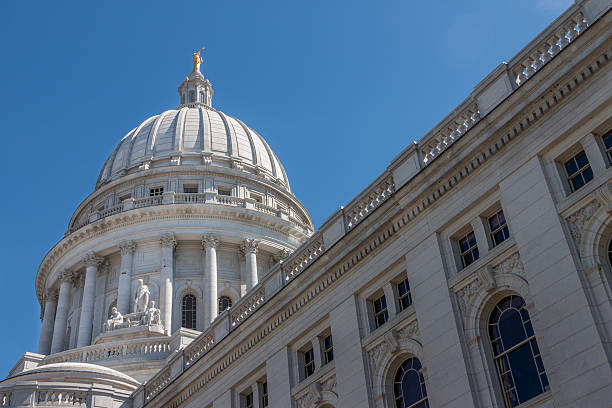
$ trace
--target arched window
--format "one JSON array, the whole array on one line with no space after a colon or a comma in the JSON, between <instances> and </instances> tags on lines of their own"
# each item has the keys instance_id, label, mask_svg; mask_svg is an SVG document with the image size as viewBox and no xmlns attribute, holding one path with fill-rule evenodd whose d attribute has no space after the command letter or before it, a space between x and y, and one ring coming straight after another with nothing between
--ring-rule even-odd
<instances>
[{"instance_id":1,"label":"arched window","mask_svg":"<svg viewBox=\"0 0 612 408\"><path fill-rule=\"evenodd\" d=\"M232 306L232 301L229 297L225 296L221 296L219 299L218 304L218 312L221 313Z\"/></svg>"},{"instance_id":2,"label":"arched window","mask_svg":"<svg viewBox=\"0 0 612 408\"><path fill-rule=\"evenodd\" d=\"M422 367L420 361L416 358L410 358L401 364L396 373L394 383L394 390L395 404L396 408L428 408L427 392L423 374L421 373Z\"/></svg>"},{"instance_id":3,"label":"arched window","mask_svg":"<svg viewBox=\"0 0 612 408\"><path fill-rule=\"evenodd\" d=\"M489 331L494 357L507 406L512 407L517 406L547 390L549 386L548 380L527 309L524 301L521 297L512 295L501 300L495 307L489 319Z\"/></svg>"},{"instance_id":4,"label":"arched window","mask_svg":"<svg viewBox=\"0 0 612 408\"><path fill-rule=\"evenodd\" d=\"M182 302L182 327L189 329L196 329L196 298L193 294L188 294L183 297Z\"/></svg>"}]
</instances>

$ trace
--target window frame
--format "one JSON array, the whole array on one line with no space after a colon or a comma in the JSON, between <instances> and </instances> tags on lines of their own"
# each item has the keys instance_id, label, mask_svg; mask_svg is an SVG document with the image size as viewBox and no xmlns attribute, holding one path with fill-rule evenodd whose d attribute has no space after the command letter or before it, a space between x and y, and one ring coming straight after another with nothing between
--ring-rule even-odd
<instances>
[{"instance_id":1,"label":"window frame","mask_svg":"<svg viewBox=\"0 0 612 408\"><path fill-rule=\"evenodd\" d=\"M164 186L157 186L155 187L149 187L149 197L160 197L163 195L164 191Z\"/></svg>"},{"instance_id":2,"label":"window frame","mask_svg":"<svg viewBox=\"0 0 612 408\"><path fill-rule=\"evenodd\" d=\"M223 295L218 298L218 314L220 314L229 309L232 307L233 303L232 299L228 296ZM228 305L226 308L222 309L221 308L221 303L223 299L227 299L228 301Z\"/></svg>"},{"instance_id":3,"label":"window frame","mask_svg":"<svg viewBox=\"0 0 612 408\"><path fill-rule=\"evenodd\" d=\"M490 213L490 215L486 216L486 226L490 243L491 249L496 247L500 245L504 242L508 240L511 236L507 219L502 208L498 208ZM505 222L495 229L494 230L491 224L491 219L500 215L500 213ZM505 237L501 241L497 242L495 236L498 232L504 232L505 229Z\"/></svg>"},{"instance_id":4,"label":"window frame","mask_svg":"<svg viewBox=\"0 0 612 408\"><path fill-rule=\"evenodd\" d=\"M389 321L389 316L388 305L386 295L382 293L370 300L373 320L373 331L379 328ZM377 305L380 305L380 309L377 311ZM382 322L379 321L379 317L382 317ZM384 301L384 307L382 304Z\"/></svg>"},{"instance_id":5,"label":"window frame","mask_svg":"<svg viewBox=\"0 0 612 408\"><path fill-rule=\"evenodd\" d=\"M262 408L270 407L269 406L269 398L267 381L265 381L261 383L261 403L260 401Z\"/></svg>"},{"instance_id":6,"label":"window frame","mask_svg":"<svg viewBox=\"0 0 612 408\"><path fill-rule=\"evenodd\" d=\"M301 359L300 363L301 367L300 371L301 373L301 379L304 380L308 378L314 374L316 369L315 357L315 353L312 344L308 345L310 346L304 348L300 353Z\"/></svg>"},{"instance_id":7,"label":"window frame","mask_svg":"<svg viewBox=\"0 0 612 408\"><path fill-rule=\"evenodd\" d=\"M601 135L600 139L602 148L607 159L609 165L612 164L612 129L611 129ZM606 144L606 139L610 137L610 148L608 148Z\"/></svg>"},{"instance_id":8,"label":"window frame","mask_svg":"<svg viewBox=\"0 0 612 408\"><path fill-rule=\"evenodd\" d=\"M183 184L182 187L183 189L183 193L188 194L198 194L199 192L199 188L198 184ZM186 191L188 190L196 190L194 191Z\"/></svg>"},{"instance_id":9,"label":"window frame","mask_svg":"<svg viewBox=\"0 0 612 408\"><path fill-rule=\"evenodd\" d=\"M458 256L460 263L460 269L464 269L471 265L480 259L480 253L474 229L470 227L465 233L460 235L457 239L455 239L458 252ZM461 242L466 239L469 245L470 240L468 236L473 235L474 245L470 246L465 250L462 247ZM476 256L471 255L473 259L468 263L466 260L466 256L473 254L476 251Z\"/></svg>"},{"instance_id":10,"label":"window frame","mask_svg":"<svg viewBox=\"0 0 612 408\"><path fill-rule=\"evenodd\" d=\"M324 335L321 339L321 343L322 353L323 360L322 365L330 364L334 359L334 354L333 339L331 333L328 334ZM329 338L329 346L328 348L327 341Z\"/></svg>"},{"instance_id":11,"label":"window frame","mask_svg":"<svg viewBox=\"0 0 612 408\"><path fill-rule=\"evenodd\" d=\"M395 284L395 291L397 296L398 314L411 307L412 305L412 295L410 285L407 276L400 281ZM402 293L400 289L404 283L407 288L406 292ZM409 303L405 305L403 300L407 298Z\"/></svg>"},{"instance_id":12,"label":"window frame","mask_svg":"<svg viewBox=\"0 0 612 408\"><path fill-rule=\"evenodd\" d=\"M184 293L181 297L181 327L192 330L197 330L197 297L195 294L187 292L189 293ZM193 298L193 301L191 309L187 311L185 301L188 298ZM191 318L193 327L189 327L186 325L187 319L187 313L191 313Z\"/></svg>"},{"instance_id":13,"label":"window frame","mask_svg":"<svg viewBox=\"0 0 612 408\"><path fill-rule=\"evenodd\" d=\"M594 179L594 175L590 160L588 156L583 148L571 155L561 162L564 173L566 181L570 189L570 194L577 191ZM582 154L586 159L586 164L581 167L578 167L578 162L577 157L581 156ZM577 168L576 171L570 174L567 164L571 162L575 163ZM583 184L578 187L575 187L573 180L579 177L581 177ZM585 181L584 173L590 172L590 179Z\"/></svg>"}]
</instances>

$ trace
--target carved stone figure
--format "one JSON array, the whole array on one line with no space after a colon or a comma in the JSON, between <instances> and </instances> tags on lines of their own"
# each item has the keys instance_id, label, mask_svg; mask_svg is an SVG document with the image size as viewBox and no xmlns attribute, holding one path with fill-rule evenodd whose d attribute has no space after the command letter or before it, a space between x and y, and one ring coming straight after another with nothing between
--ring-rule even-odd
<instances>
[{"instance_id":1,"label":"carved stone figure","mask_svg":"<svg viewBox=\"0 0 612 408\"><path fill-rule=\"evenodd\" d=\"M106 332L114 330L117 327L119 327L123 325L124 321L122 314L118 311L116 307L111 308L111 313L106 323L104 324L103 331Z\"/></svg>"},{"instance_id":2,"label":"carved stone figure","mask_svg":"<svg viewBox=\"0 0 612 408\"><path fill-rule=\"evenodd\" d=\"M150 291L147 285L144 284L142 279L138 279L138 288L136 292L134 303L134 313L142 313L146 312L149 301Z\"/></svg>"},{"instance_id":3,"label":"carved stone figure","mask_svg":"<svg viewBox=\"0 0 612 408\"><path fill-rule=\"evenodd\" d=\"M161 325L161 317L160 310L155 307L155 301L151 301L150 304L142 318L142 324L147 325Z\"/></svg>"}]
</instances>

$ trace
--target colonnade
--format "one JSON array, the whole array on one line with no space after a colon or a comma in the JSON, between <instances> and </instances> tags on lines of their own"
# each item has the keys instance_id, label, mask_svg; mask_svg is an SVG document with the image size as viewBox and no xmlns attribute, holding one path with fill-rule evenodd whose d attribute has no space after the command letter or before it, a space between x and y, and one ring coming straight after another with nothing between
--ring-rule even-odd
<instances>
[{"instance_id":1,"label":"colonnade","mask_svg":"<svg viewBox=\"0 0 612 408\"><path fill-rule=\"evenodd\" d=\"M45 303L38 352L45 355L64 351L66 342L67 321L71 303L70 289L82 281L80 273L64 269L59 277L59 289L48 289L45 295ZM88 252L82 259L85 269L80 316L76 345L77 348L92 344L94 314L97 276L99 268L105 259L94 252ZM168 335L171 334L172 326L174 271L174 250L178 241L173 233L166 233L160 237L161 263L159 305L162 321ZM205 256L202 280L204 307L204 328L208 327L218 314L217 255L216 250L220 243L220 239L213 235L202 236L202 246ZM117 309L123 316L131 312L132 277L134 253L136 249L136 242L129 240L118 243L121 256L117 293ZM258 240L248 238L243 240L241 251L245 257L245 281L247 291L258 284L257 264Z\"/></svg>"}]
</instances>

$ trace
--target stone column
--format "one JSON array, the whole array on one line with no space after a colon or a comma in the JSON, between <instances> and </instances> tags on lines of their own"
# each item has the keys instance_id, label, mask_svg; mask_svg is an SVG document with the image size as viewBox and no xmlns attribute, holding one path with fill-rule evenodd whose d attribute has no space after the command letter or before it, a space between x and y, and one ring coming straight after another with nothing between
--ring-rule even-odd
<instances>
[{"instance_id":1,"label":"stone column","mask_svg":"<svg viewBox=\"0 0 612 408\"><path fill-rule=\"evenodd\" d=\"M136 246L133 240L129 240L118 243L121 254L121 258L120 273L118 283L117 308L119 312L123 315L130 313L132 272L133 256Z\"/></svg>"},{"instance_id":2,"label":"stone column","mask_svg":"<svg viewBox=\"0 0 612 408\"><path fill-rule=\"evenodd\" d=\"M83 347L91 344L91 339L93 323L93 317L95 298L95 291L98 269L99 265L103 262L103 258L92 252L88 252L83 258L83 262L86 266L85 281L83 291L81 307L81 312L79 324L79 329L77 341L77 348Z\"/></svg>"},{"instance_id":3,"label":"stone column","mask_svg":"<svg viewBox=\"0 0 612 408\"><path fill-rule=\"evenodd\" d=\"M257 268L257 259L256 255L260 241L253 239L248 238L243 240L243 244L241 248L246 260L246 269L245 273L246 287L247 291L253 288L258 283Z\"/></svg>"},{"instance_id":4,"label":"stone column","mask_svg":"<svg viewBox=\"0 0 612 408\"><path fill-rule=\"evenodd\" d=\"M48 289L45 298L45 305L40 336L39 340L38 353L46 355L50 353L53 333L53 329L56 311L58 296L57 290L53 289Z\"/></svg>"},{"instance_id":5,"label":"stone column","mask_svg":"<svg viewBox=\"0 0 612 408\"><path fill-rule=\"evenodd\" d=\"M172 330L172 315L173 293L173 254L176 243L176 239L174 233L166 233L160 238L161 252L161 283L160 306L162 317L162 322L164 325L167 334L171 334Z\"/></svg>"},{"instance_id":6,"label":"stone column","mask_svg":"<svg viewBox=\"0 0 612 408\"><path fill-rule=\"evenodd\" d=\"M202 245L205 250L205 260L203 280L204 296L204 329L210 326L210 323L218 316L218 304L217 273L217 261L216 248L219 244L219 239L211 235L207 235L202 238Z\"/></svg>"},{"instance_id":7,"label":"stone column","mask_svg":"<svg viewBox=\"0 0 612 408\"><path fill-rule=\"evenodd\" d=\"M53 331L53 335L51 347L51 354L63 351L65 341L67 320L70 304L70 292L72 281L74 276L71 271L66 270L61 273L59 280L61 281Z\"/></svg>"}]
</instances>

